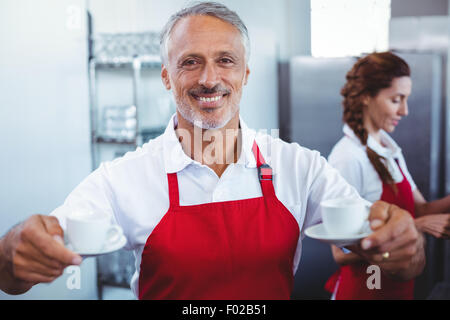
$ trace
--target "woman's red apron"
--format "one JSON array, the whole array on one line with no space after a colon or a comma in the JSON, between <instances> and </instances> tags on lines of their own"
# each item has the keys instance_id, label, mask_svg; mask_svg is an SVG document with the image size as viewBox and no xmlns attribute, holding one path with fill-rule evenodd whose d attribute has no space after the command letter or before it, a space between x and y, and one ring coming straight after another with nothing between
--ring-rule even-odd
<instances>
[{"instance_id":1,"label":"woman's red apron","mask_svg":"<svg viewBox=\"0 0 450 320\"><path fill-rule=\"evenodd\" d=\"M367 280L370 275L367 271L368 264L361 262L343 266L334 274L330 277L324 288L330 292L335 292L335 300L393 300L414 299L414 280L404 282L396 281L386 277L381 272L381 289L368 289L367 284ZM383 182L383 192L380 200L396 205L403 209L408 211L413 217L415 216L414 207L414 199L411 186L399 166L403 176L403 181L396 184L397 188L397 195L390 185ZM334 287L337 286L337 292Z\"/></svg>"},{"instance_id":2,"label":"woman's red apron","mask_svg":"<svg viewBox=\"0 0 450 320\"><path fill-rule=\"evenodd\" d=\"M180 206L177 173L168 174L170 208L148 238L143 251L140 267L139 288L139 299L173 299L212 300L289 299L293 286L293 262L300 233L297 221L281 202L277 199L272 182L272 170L264 161L255 142L253 150L257 163L259 177L263 196L258 198L187 206Z\"/></svg>"}]
</instances>

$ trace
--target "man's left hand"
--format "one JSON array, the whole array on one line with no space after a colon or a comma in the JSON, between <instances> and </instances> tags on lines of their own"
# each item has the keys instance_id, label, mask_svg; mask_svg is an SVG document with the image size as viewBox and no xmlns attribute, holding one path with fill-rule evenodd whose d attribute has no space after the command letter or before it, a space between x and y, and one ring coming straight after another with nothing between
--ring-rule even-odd
<instances>
[{"instance_id":1,"label":"man's left hand","mask_svg":"<svg viewBox=\"0 0 450 320\"><path fill-rule=\"evenodd\" d=\"M369 219L373 233L361 241L359 245L349 246L348 249L360 255L371 264L378 265L387 276L401 280L408 280L417 276L422 272L425 265L424 238L422 234L416 229L414 221L410 214L406 211L396 206L380 201L376 201L373 205L370 212Z\"/></svg>"}]
</instances>

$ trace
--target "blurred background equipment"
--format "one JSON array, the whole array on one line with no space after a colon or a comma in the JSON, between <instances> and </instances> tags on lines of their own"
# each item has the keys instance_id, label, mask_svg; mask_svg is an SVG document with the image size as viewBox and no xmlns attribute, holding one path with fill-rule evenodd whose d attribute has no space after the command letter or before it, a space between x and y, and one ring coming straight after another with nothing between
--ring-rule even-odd
<instances>
[{"instance_id":1,"label":"blurred background equipment","mask_svg":"<svg viewBox=\"0 0 450 320\"><path fill-rule=\"evenodd\" d=\"M161 65L159 54L159 32L121 33L94 33L92 14L88 14L90 25L89 42L90 46L89 69L91 124L92 146L92 163L93 169L97 168L102 161L112 160L111 155L115 154L118 144L120 149L125 150L127 145L130 152L146 141L148 131L153 132L156 136L162 133L170 116L175 110L174 104L170 100L169 92L160 92L154 96L149 95L150 88L146 84L146 78L158 78ZM121 106L117 103L125 100L124 96L129 96L129 103ZM117 97L118 91L122 97ZM144 74L144 70L151 71ZM165 96L166 100L161 99Z\"/></svg>"}]
</instances>

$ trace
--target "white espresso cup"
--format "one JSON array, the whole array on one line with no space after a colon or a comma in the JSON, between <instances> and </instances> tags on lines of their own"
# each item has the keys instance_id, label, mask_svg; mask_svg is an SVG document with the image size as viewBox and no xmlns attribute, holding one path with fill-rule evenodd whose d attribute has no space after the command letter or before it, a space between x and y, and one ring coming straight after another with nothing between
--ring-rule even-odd
<instances>
[{"instance_id":1,"label":"white espresso cup","mask_svg":"<svg viewBox=\"0 0 450 320\"><path fill-rule=\"evenodd\" d=\"M111 224L110 216L87 213L76 213L67 217L66 224L66 229L67 237L73 249L77 252L87 254L91 254L101 252L101 250L107 246L113 245L121 239L123 232L120 226Z\"/></svg>"},{"instance_id":2,"label":"white espresso cup","mask_svg":"<svg viewBox=\"0 0 450 320\"><path fill-rule=\"evenodd\" d=\"M355 199L340 198L338 199L332 199L324 201L321 204L323 224L326 232L331 235L346 236L355 235L362 232L370 212L370 207L368 203L361 200Z\"/></svg>"}]
</instances>

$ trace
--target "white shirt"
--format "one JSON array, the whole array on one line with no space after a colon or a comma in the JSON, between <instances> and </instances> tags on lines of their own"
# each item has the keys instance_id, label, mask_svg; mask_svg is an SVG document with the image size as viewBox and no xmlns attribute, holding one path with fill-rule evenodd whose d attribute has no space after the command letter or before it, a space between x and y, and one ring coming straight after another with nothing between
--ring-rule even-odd
<instances>
[{"instance_id":1,"label":"white shirt","mask_svg":"<svg viewBox=\"0 0 450 320\"><path fill-rule=\"evenodd\" d=\"M343 131L345 135L333 148L328 158L329 163L338 170L341 174L350 184L354 186L362 197L370 202L374 202L381 199L383 188L383 183L368 157L366 152L366 148L348 125L344 125ZM369 135L367 145L379 155L386 159L385 164L389 171L395 183L403 182L403 176L397 164L397 160L400 167L411 186L413 191L417 188L407 168L406 163L400 148L396 143L386 132L382 130L381 137L382 145Z\"/></svg>"},{"instance_id":2,"label":"white shirt","mask_svg":"<svg viewBox=\"0 0 450 320\"><path fill-rule=\"evenodd\" d=\"M275 191L278 198L292 214L298 223L301 234L294 259L293 273L295 273L299 263L301 254L301 241L304 237L303 231L308 227L321 222L320 201L341 197L354 197L360 199L359 195L319 153L302 147L295 143L290 144L250 129L240 120L242 131L242 151L238 163L229 165L220 179L212 169L193 160L184 153L175 132L177 121L175 114L170 121L164 134L116 160L104 163L84 180L68 197L62 206L53 211L52 215L56 216L64 230L66 216L78 212L95 212L109 215L113 221L121 226L127 239L126 249L134 250L136 271L130 284L136 296L138 296L138 284L141 256L146 240L168 210L169 204L167 174L177 172L180 192L180 205L191 205L261 197L262 193L252 148L255 137L263 157L273 170Z\"/></svg>"}]
</instances>

